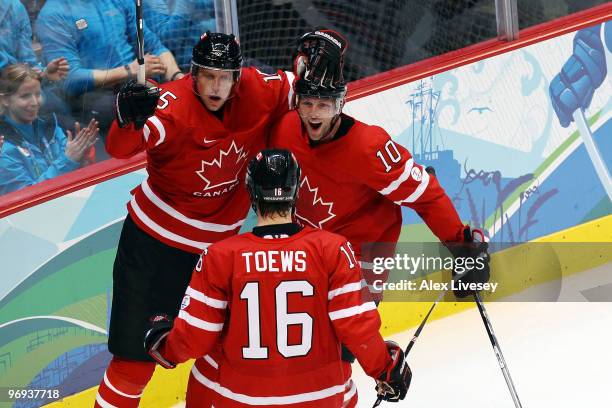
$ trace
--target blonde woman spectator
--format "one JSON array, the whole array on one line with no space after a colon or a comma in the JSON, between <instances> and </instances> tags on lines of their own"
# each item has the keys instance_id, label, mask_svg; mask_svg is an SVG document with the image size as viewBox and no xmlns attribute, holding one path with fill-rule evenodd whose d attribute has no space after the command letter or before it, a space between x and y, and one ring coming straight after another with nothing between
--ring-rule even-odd
<instances>
[{"instance_id":1,"label":"blonde woman spectator","mask_svg":"<svg viewBox=\"0 0 612 408\"><path fill-rule=\"evenodd\" d=\"M91 162L95 154L93 146L98 136L98 123L93 119L86 128L81 128L80 123L75 123L75 135L67 129L66 134L57 124L55 114L45 119L38 116L42 101L41 92L41 74L26 63L6 66L0 73L0 137L5 138L0 159L0 195L67 173Z\"/></svg>"}]
</instances>

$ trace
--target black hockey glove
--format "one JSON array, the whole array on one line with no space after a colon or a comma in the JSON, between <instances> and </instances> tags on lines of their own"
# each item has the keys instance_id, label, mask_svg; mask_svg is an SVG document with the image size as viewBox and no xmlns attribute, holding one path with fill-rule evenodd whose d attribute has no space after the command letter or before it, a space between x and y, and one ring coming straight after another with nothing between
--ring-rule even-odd
<instances>
[{"instance_id":1,"label":"black hockey glove","mask_svg":"<svg viewBox=\"0 0 612 408\"><path fill-rule=\"evenodd\" d=\"M405 360L404 352L396 342L390 341L385 341L390 356L392 361L385 370L376 380L376 391L378 395L382 400L392 402L397 402L404 399L411 383L412 373L410 368Z\"/></svg>"},{"instance_id":2,"label":"black hockey glove","mask_svg":"<svg viewBox=\"0 0 612 408\"><path fill-rule=\"evenodd\" d=\"M147 119L154 115L160 93L160 89L153 86L138 84L135 80L130 80L121 87L116 97L116 103L115 108L117 121L120 127L126 127L129 123L134 123L136 129L142 129Z\"/></svg>"},{"instance_id":3,"label":"black hockey glove","mask_svg":"<svg viewBox=\"0 0 612 408\"><path fill-rule=\"evenodd\" d=\"M456 282L454 286L459 289L454 289L454 293L457 298L464 298L475 293L474 290L467 289L462 285L469 284L483 284L488 282L490 277L490 257L488 253L488 244L484 238L484 233L479 229L470 229L467 225L463 231L464 238L464 242L458 243L447 243L447 247L455 259L453 273L453 278Z\"/></svg>"},{"instance_id":4,"label":"black hockey glove","mask_svg":"<svg viewBox=\"0 0 612 408\"><path fill-rule=\"evenodd\" d=\"M167 369L171 369L176 367L176 364L167 360L160 354L158 350L162 342L169 334L172 328L173 324L167 315L155 315L150 318L150 329L146 332L144 340L144 346L147 353L160 365Z\"/></svg>"},{"instance_id":5,"label":"black hockey glove","mask_svg":"<svg viewBox=\"0 0 612 408\"><path fill-rule=\"evenodd\" d=\"M322 85L328 87L333 87L333 84L343 81L343 77L342 72L344 60L344 55L348 47L348 43L347 39L337 32L332 30L321 29L309 32L305 34L299 39L298 44L297 55L294 61L294 73L297 78L302 78Z\"/></svg>"}]
</instances>

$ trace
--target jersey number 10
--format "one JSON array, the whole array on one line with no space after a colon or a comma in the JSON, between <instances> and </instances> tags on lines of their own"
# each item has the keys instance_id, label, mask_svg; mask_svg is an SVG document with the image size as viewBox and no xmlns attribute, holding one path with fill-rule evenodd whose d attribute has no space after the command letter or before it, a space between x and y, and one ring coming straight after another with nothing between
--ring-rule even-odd
<instances>
[{"instance_id":1,"label":"jersey number 10","mask_svg":"<svg viewBox=\"0 0 612 408\"><path fill-rule=\"evenodd\" d=\"M276 326L276 345L279 353L287 358L307 355L312 346L313 318L307 313L288 313L287 301L289 293L300 293L305 297L313 296L313 287L308 281L300 280L296 281L285 281L280 283L275 290ZM242 348L243 359L268 359L268 346L262 346L261 330L260 299L259 282L247 282L240 294L240 299L247 301L248 328L248 346ZM301 326L301 343L288 345L288 327L297 325Z\"/></svg>"},{"instance_id":2,"label":"jersey number 10","mask_svg":"<svg viewBox=\"0 0 612 408\"><path fill-rule=\"evenodd\" d=\"M391 139L385 145L384 151L378 150L376 154L377 156L382 162L385 167L385 172L389 172L392 168L385 156L387 156L391 163L395 164L401 161L401 154Z\"/></svg>"}]
</instances>

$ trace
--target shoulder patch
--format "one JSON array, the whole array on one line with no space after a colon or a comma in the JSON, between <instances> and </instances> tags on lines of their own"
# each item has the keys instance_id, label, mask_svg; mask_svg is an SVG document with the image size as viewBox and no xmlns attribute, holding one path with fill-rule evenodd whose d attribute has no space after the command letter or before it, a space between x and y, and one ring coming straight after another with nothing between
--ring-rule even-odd
<instances>
[{"instance_id":1,"label":"shoulder patch","mask_svg":"<svg viewBox=\"0 0 612 408\"><path fill-rule=\"evenodd\" d=\"M422 173L419 167L415 166L414 166L411 171L411 175L414 180L418 182L420 182L422 179Z\"/></svg>"},{"instance_id":2,"label":"shoulder patch","mask_svg":"<svg viewBox=\"0 0 612 408\"><path fill-rule=\"evenodd\" d=\"M190 302L190 297L189 295L185 295L181 303L181 308L179 309L183 310L187 308L189 306Z\"/></svg>"}]
</instances>

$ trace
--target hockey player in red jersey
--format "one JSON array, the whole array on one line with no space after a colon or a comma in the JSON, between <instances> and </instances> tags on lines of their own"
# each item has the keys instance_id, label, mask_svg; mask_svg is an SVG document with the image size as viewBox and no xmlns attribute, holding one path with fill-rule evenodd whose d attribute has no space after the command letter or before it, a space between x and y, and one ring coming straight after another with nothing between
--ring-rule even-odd
<instances>
[{"instance_id":1,"label":"hockey player in red jersey","mask_svg":"<svg viewBox=\"0 0 612 408\"><path fill-rule=\"evenodd\" d=\"M207 354L221 337L223 348L218 381L210 380L200 373L195 374L215 392L213 406L227 408L264 407L295 408L341 408L344 403L345 382L342 373L340 341L353 351L366 373L376 379L383 400L396 401L404 398L410 383L411 373L400 347L394 342L385 343L379 333L381 321L376 307L361 284L360 268L345 237L291 222L301 172L293 155L285 150L264 150L253 159L248 167L247 184L253 206L258 216L258 223L251 233L242 234L211 245L202 255L196 267L174 324L164 315L152 318L152 327L145 337L145 347L153 358L166 368L173 368L177 363Z\"/></svg>"},{"instance_id":2,"label":"hockey player in red jersey","mask_svg":"<svg viewBox=\"0 0 612 408\"><path fill-rule=\"evenodd\" d=\"M308 80L308 70L294 83L295 109L287 113L273 129L269 145L273 147L291 149L303 169L295 217L302 223L338 233L347 237L360 259L363 243L397 242L402 224L401 205L414 209L440 241L447 243L470 241L472 236L470 228L462 223L451 201L439 184L433 172L414 162L412 155L402 146L394 142L384 129L366 124L342 113L347 88L341 74L333 77L328 85L322 85L320 81ZM341 72L342 62L336 72Z\"/></svg>"},{"instance_id":3,"label":"hockey player in red jersey","mask_svg":"<svg viewBox=\"0 0 612 408\"><path fill-rule=\"evenodd\" d=\"M147 177L141 185L134 189L121 235L113 273L113 298L108 345L113 357L98 390L95 406L137 407L144 388L152 376L155 364L142 347L142 335L152 312L162 312L172 316L176 315L199 253L210 244L236 234L246 218L250 203L243 181L248 160L263 148L271 123L288 111L292 78L280 71L271 75L263 73L254 68L243 68L240 47L233 35L206 32L194 48L191 73L182 79L164 84L160 88L128 82L122 88L116 98L116 117L106 141L107 151L115 158L127 158L145 150L147 157ZM201 389L206 388L191 375L186 399L189 408L204 404ZM196 365L201 371L217 369L204 360L197 360ZM325 55L319 63L326 63Z\"/></svg>"},{"instance_id":4,"label":"hockey player in red jersey","mask_svg":"<svg viewBox=\"0 0 612 408\"><path fill-rule=\"evenodd\" d=\"M394 243L398 241L402 224L401 205L414 209L436 236L444 243L472 241L472 230L462 223L451 201L437 181L436 176L414 161L409 151L392 140L385 130L377 126L370 126L342 113L347 88L342 76L342 64L341 59L335 75L326 82L308 80L308 73L298 73L300 77L294 84L295 109L284 116L272 132L270 147L291 149L302 167L302 174L295 216L302 224L317 227L346 236L355 250L358 259L372 259L372 255L363 251L376 251L376 245L365 248L364 243ZM456 254L460 251L462 256L478 256L487 244L466 245L461 245L449 248ZM488 265L481 270L475 270L463 277L462 281L489 281ZM362 268L367 282L387 277L373 274L370 266L363 264ZM344 353L346 361L352 361L351 353ZM379 301L381 293L373 293ZM347 367L347 379L351 368ZM464 297L468 293L457 293ZM393 254L376 254L388 256Z\"/></svg>"}]
</instances>

